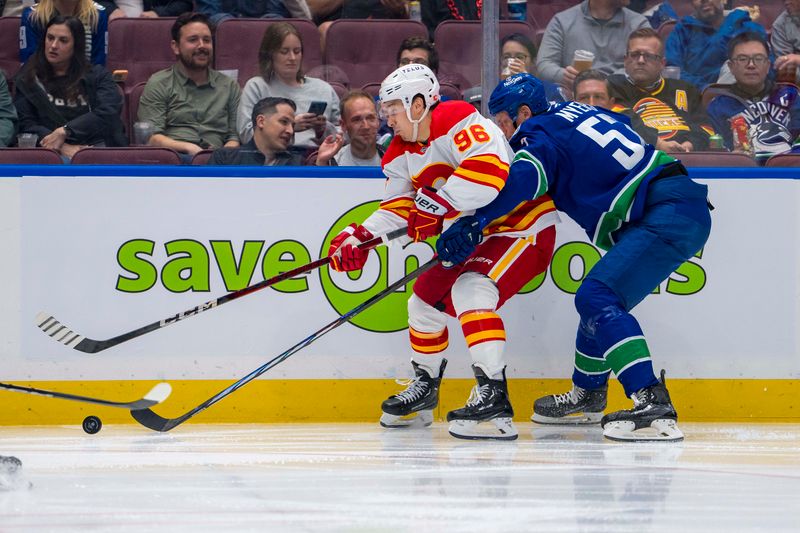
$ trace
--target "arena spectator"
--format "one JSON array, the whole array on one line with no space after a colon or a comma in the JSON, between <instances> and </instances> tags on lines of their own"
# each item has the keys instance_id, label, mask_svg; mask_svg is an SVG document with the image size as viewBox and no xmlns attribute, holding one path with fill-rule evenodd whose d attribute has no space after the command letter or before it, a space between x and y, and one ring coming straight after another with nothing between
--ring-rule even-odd
<instances>
[{"instance_id":1,"label":"arena spectator","mask_svg":"<svg viewBox=\"0 0 800 533\"><path fill-rule=\"evenodd\" d=\"M669 152L687 152L708 149L709 137L713 132L703 107L701 95L697 88L687 81L662 77L662 71L665 65L663 41L657 31L649 28L643 28L633 32L629 37L624 64L626 73L609 76L611 92L617 103L636 112L643 120L645 124L658 130L662 142L657 148Z\"/></svg>"},{"instance_id":2,"label":"arena spectator","mask_svg":"<svg viewBox=\"0 0 800 533\"><path fill-rule=\"evenodd\" d=\"M207 148L234 147L239 145L236 129L236 112L239 102L240 90L236 81L210 68L213 55L213 26L205 15L198 13L186 13L177 18L171 29L171 47L178 61L173 66L153 74L148 81L142 94L138 111L138 119L154 124L154 132L148 144L175 149L187 163L195 153Z\"/></svg>"},{"instance_id":3,"label":"arena spectator","mask_svg":"<svg viewBox=\"0 0 800 533\"><path fill-rule=\"evenodd\" d=\"M0 71L0 147L9 146L14 140L14 136L16 132L17 114L10 95L7 82L2 71Z\"/></svg>"},{"instance_id":4,"label":"arena spectator","mask_svg":"<svg viewBox=\"0 0 800 533\"><path fill-rule=\"evenodd\" d=\"M90 0L41 0L37 5L24 8L20 22L20 62L26 62L36 51L49 21L58 15L65 16L73 16L79 19L84 27L86 45L85 50L86 56L92 64L105 65L106 61L109 13L104 7Z\"/></svg>"},{"instance_id":5,"label":"arena spectator","mask_svg":"<svg viewBox=\"0 0 800 533\"><path fill-rule=\"evenodd\" d=\"M33 133L37 135L39 146L56 150L68 160L83 146L127 146L120 117L122 97L110 74L104 67L97 65L91 66L83 53L85 42L83 22L74 17L65 17L58 15L46 24L44 37L36 51L15 78L16 91L14 101L19 117L19 129L21 133Z\"/></svg>"},{"instance_id":6,"label":"arena spectator","mask_svg":"<svg viewBox=\"0 0 800 533\"><path fill-rule=\"evenodd\" d=\"M537 75L535 64L537 53L535 45L525 34L515 33L502 38L500 44L500 81L511 75L523 72L527 72L535 76ZM551 102L560 102L565 101L565 94L557 84L548 81L542 80L545 90L546 99Z\"/></svg>"},{"instance_id":7,"label":"arena spectator","mask_svg":"<svg viewBox=\"0 0 800 533\"><path fill-rule=\"evenodd\" d=\"M796 82L800 82L800 35L800 0L784 0L786 8L775 20L771 28L771 44L776 58L774 67L779 73L779 77L784 77L788 80L792 79L792 73ZM781 72L787 72L783 76Z\"/></svg>"},{"instance_id":8,"label":"arena spectator","mask_svg":"<svg viewBox=\"0 0 800 533\"><path fill-rule=\"evenodd\" d=\"M20 0L0 0L0 16L8 17L13 16L21 16L23 10L26 5Z\"/></svg>"},{"instance_id":9,"label":"arena spectator","mask_svg":"<svg viewBox=\"0 0 800 533\"><path fill-rule=\"evenodd\" d=\"M190 0L127 0L105 1L98 0L99 4L103 5L110 14L110 20L120 17L141 18L176 17L193 10L193 2Z\"/></svg>"},{"instance_id":10,"label":"arena spectator","mask_svg":"<svg viewBox=\"0 0 800 533\"><path fill-rule=\"evenodd\" d=\"M228 18L294 18L311 19L311 13L305 0L196 0L196 11L207 15L215 26Z\"/></svg>"},{"instance_id":11,"label":"arena spectator","mask_svg":"<svg viewBox=\"0 0 800 533\"><path fill-rule=\"evenodd\" d=\"M433 39L434 33L437 26L442 22L446 20L479 20L481 17L481 7L484 0L425 0L420 2L422 21L428 29L430 38Z\"/></svg>"},{"instance_id":12,"label":"arena spectator","mask_svg":"<svg viewBox=\"0 0 800 533\"><path fill-rule=\"evenodd\" d=\"M341 125L346 137L341 134L331 135L324 140L320 147L316 160L318 166L332 165L347 166L380 166L385 149L376 143L379 124L379 120L374 99L367 93L359 90L354 90L345 95L341 101Z\"/></svg>"},{"instance_id":13,"label":"arena spectator","mask_svg":"<svg viewBox=\"0 0 800 533\"><path fill-rule=\"evenodd\" d=\"M304 165L305 151L291 146L294 133L294 127L296 106L292 100L281 97L266 97L255 103L253 108L251 121L254 125L253 136L250 141L240 147L232 148L222 148L214 151L208 162L209 165L291 166Z\"/></svg>"},{"instance_id":14,"label":"arena spectator","mask_svg":"<svg viewBox=\"0 0 800 533\"><path fill-rule=\"evenodd\" d=\"M439 63L438 54L434 45L428 39L417 37L409 37L404 40L398 49L396 56L396 68L402 66L412 63L422 64L427 66L436 74L438 70Z\"/></svg>"},{"instance_id":15,"label":"arena spectator","mask_svg":"<svg viewBox=\"0 0 800 533\"><path fill-rule=\"evenodd\" d=\"M575 50L585 50L594 53L594 60L591 68L610 74L622 71L627 37L634 30L649 26L647 18L624 7L628 4L628 0L585 0L579 4L558 13L551 19L546 28L537 58L537 70L541 79L562 85L566 88L571 88L579 71L573 65Z\"/></svg>"},{"instance_id":16,"label":"arena spectator","mask_svg":"<svg viewBox=\"0 0 800 533\"><path fill-rule=\"evenodd\" d=\"M345 0L342 5L341 19L404 19L408 18L408 0Z\"/></svg>"},{"instance_id":17,"label":"arena spectator","mask_svg":"<svg viewBox=\"0 0 800 533\"><path fill-rule=\"evenodd\" d=\"M737 8L725 16L723 9L723 0L692 0L695 14L684 17L678 22L666 41L666 64L681 67L681 79L691 83L701 90L709 84L714 83L720 78L721 70L727 58L727 44L734 36L745 31L759 32L766 38L765 29L751 18L751 8ZM758 10L752 9L752 13L755 17Z\"/></svg>"},{"instance_id":18,"label":"arena spectator","mask_svg":"<svg viewBox=\"0 0 800 533\"><path fill-rule=\"evenodd\" d=\"M723 137L727 149L752 154L758 160L764 160L773 155L791 150L792 141L800 135L800 102L796 85L777 84L768 78L770 67L768 44L761 32L745 32L734 37L729 44L729 65L736 82L722 87L726 92L716 95L707 108L715 130Z\"/></svg>"},{"instance_id":19,"label":"arena spectator","mask_svg":"<svg viewBox=\"0 0 800 533\"><path fill-rule=\"evenodd\" d=\"M629 108L617 104L611 95L608 77L603 73L593 69L589 69L578 74L573 87L574 101L614 111L627 117L633 130L639 134L645 142L657 147L659 142L658 133L656 129L646 126L639 115Z\"/></svg>"},{"instance_id":20,"label":"arena spectator","mask_svg":"<svg viewBox=\"0 0 800 533\"><path fill-rule=\"evenodd\" d=\"M248 142L253 135L251 117L254 103L268 96L276 96L292 99L300 113L296 115L294 127L296 146L316 149L326 136L338 132L336 125L339 121L339 99L332 87L324 81L304 75L302 64L303 58L303 48L302 39L297 29L288 22L277 22L270 25L265 31L258 54L260 75L249 79L244 88L237 115L237 128L242 142Z\"/></svg>"}]
</instances>

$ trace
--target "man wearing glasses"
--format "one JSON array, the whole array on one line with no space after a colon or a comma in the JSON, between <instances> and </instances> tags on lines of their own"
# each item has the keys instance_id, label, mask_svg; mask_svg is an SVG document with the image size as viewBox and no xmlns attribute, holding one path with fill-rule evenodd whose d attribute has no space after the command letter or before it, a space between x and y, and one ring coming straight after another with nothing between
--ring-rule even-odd
<instances>
[{"instance_id":1,"label":"man wearing glasses","mask_svg":"<svg viewBox=\"0 0 800 533\"><path fill-rule=\"evenodd\" d=\"M713 132L708 118L703 109L701 95L695 86L685 80L664 78L661 73L667 63L664 58L663 43L658 33L650 28L643 28L632 32L628 39L627 52L624 60L625 74L610 75L611 94L619 105L629 108L638 114L647 126L658 130L659 143L657 148L669 152L688 152L708 149L709 137Z\"/></svg>"},{"instance_id":2,"label":"man wearing glasses","mask_svg":"<svg viewBox=\"0 0 800 533\"><path fill-rule=\"evenodd\" d=\"M728 64L736 82L722 87L723 92L714 98L708 106L708 113L715 129L723 138L728 149L743 152L755 156L757 160L764 160L775 154L789 151L793 142L800 134L800 101L796 86L789 84L778 84L767 78L771 65L767 41L760 33L746 32L734 37L729 44Z\"/></svg>"},{"instance_id":3,"label":"man wearing glasses","mask_svg":"<svg viewBox=\"0 0 800 533\"><path fill-rule=\"evenodd\" d=\"M760 16L757 8L740 7L733 10L726 16L723 9L723 0L691 0L694 10L693 14L685 17L678 22L666 41L666 64L680 67L682 79L689 81L702 90L706 85L717 82L726 57L727 44L734 36L745 31L756 31L767 37L763 27L754 21Z\"/></svg>"}]
</instances>

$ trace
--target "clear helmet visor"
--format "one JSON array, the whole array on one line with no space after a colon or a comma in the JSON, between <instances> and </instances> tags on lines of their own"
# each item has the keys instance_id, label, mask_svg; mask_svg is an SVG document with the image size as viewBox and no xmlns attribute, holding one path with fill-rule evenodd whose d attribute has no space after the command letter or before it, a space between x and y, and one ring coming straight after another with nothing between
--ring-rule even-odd
<instances>
[{"instance_id":1,"label":"clear helmet visor","mask_svg":"<svg viewBox=\"0 0 800 533\"><path fill-rule=\"evenodd\" d=\"M393 100L388 102L381 102L379 111L379 115L382 120L387 120L391 117L401 113L405 114L405 108L400 100Z\"/></svg>"}]
</instances>

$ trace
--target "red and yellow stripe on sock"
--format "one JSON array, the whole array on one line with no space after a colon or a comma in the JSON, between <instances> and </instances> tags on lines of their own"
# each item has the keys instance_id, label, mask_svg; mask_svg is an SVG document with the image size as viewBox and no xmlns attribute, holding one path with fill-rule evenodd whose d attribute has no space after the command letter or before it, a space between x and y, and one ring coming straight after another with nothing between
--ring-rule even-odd
<instances>
[{"instance_id":1,"label":"red and yellow stripe on sock","mask_svg":"<svg viewBox=\"0 0 800 533\"><path fill-rule=\"evenodd\" d=\"M415 352L423 354L434 354L442 352L448 347L449 343L448 329L446 328L438 332L432 333L425 333L417 331L409 326L409 334L411 346Z\"/></svg>"},{"instance_id":2,"label":"red and yellow stripe on sock","mask_svg":"<svg viewBox=\"0 0 800 533\"><path fill-rule=\"evenodd\" d=\"M468 311L460 315L459 318L467 345L471 347L484 342L493 341L498 341L505 342L506 336L503 322L499 315L491 311L479 310Z\"/></svg>"}]
</instances>

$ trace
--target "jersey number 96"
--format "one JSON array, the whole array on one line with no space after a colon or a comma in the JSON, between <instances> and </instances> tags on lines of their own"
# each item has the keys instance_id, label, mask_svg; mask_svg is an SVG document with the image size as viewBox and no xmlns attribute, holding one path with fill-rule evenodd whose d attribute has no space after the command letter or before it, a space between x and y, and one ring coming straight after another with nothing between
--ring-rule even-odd
<instances>
[{"instance_id":1,"label":"jersey number 96","mask_svg":"<svg viewBox=\"0 0 800 533\"><path fill-rule=\"evenodd\" d=\"M454 135L453 140L460 152L463 152L469 148L473 143L483 143L490 140L490 136L481 125L476 124L458 132Z\"/></svg>"}]
</instances>

